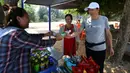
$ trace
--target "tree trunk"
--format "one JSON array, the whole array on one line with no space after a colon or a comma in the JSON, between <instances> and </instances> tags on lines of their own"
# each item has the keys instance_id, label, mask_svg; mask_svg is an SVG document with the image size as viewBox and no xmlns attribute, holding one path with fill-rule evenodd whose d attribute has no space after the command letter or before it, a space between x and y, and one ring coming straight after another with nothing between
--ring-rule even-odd
<instances>
[{"instance_id":1,"label":"tree trunk","mask_svg":"<svg viewBox=\"0 0 130 73\"><path fill-rule=\"evenodd\" d=\"M119 34L116 35L118 35L117 42L115 48L115 55L110 58L110 62L115 63L119 63L121 61L126 49L127 43L129 41L130 31L130 0L126 0L126 2L124 6L124 9L122 14L122 18L120 22L120 30Z\"/></svg>"}]
</instances>

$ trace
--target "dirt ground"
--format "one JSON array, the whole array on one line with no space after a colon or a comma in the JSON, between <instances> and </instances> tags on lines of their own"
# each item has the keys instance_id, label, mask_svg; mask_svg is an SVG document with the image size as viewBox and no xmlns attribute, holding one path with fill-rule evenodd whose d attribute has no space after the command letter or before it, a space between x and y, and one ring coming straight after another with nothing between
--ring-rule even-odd
<instances>
[{"instance_id":1,"label":"dirt ground","mask_svg":"<svg viewBox=\"0 0 130 73\"><path fill-rule=\"evenodd\" d=\"M105 61L105 64L104 73L130 73L130 63L128 62L122 61L124 62L120 63L120 65L111 64L110 62ZM78 55L82 55L86 56L85 53L85 48L84 41L81 41L80 46L79 44L79 49L78 49L76 54ZM54 46L56 49L57 50L61 52L62 50L62 41L60 41L56 42L56 44ZM62 65L63 64L63 60L61 60L63 59L59 60L59 64Z\"/></svg>"}]
</instances>

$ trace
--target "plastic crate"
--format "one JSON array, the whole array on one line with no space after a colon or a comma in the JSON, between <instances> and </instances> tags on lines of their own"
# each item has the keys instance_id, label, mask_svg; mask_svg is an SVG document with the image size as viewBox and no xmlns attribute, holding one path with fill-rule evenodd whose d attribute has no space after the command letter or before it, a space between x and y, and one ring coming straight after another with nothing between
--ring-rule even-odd
<instances>
[{"instance_id":1,"label":"plastic crate","mask_svg":"<svg viewBox=\"0 0 130 73\"><path fill-rule=\"evenodd\" d=\"M58 63L57 60L56 60L52 57L49 58L53 61L53 64L54 62L53 66L52 66L48 68L43 71L38 72L40 73L57 73L57 67Z\"/></svg>"}]
</instances>

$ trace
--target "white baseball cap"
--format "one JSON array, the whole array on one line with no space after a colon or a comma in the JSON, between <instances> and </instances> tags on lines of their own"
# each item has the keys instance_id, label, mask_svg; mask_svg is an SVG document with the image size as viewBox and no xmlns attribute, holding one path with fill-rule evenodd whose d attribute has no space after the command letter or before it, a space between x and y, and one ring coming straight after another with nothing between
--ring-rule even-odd
<instances>
[{"instance_id":1,"label":"white baseball cap","mask_svg":"<svg viewBox=\"0 0 130 73\"><path fill-rule=\"evenodd\" d=\"M96 2L91 2L88 7L87 7L83 10L88 11L88 9L93 9L100 8L99 4Z\"/></svg>"}]
</instances>

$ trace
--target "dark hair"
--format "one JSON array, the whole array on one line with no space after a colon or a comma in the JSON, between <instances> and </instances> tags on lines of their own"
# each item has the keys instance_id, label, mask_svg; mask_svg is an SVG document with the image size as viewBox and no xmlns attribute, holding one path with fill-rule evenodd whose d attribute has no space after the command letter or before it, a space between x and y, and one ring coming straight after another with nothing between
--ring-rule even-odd
<instances>
[{"instance_id":1,"label":"dark hair","mask_svg":"<svg viewBox=\"0 0 130 73\"><path fill-rule=\"evenodd\" d=\"M71 20L73 20L73 16L71 14L67 14L66 13L65 18L68 16L70 16Z\"/></svg>"},{"instance_id":2,"label":"dark hair","mask_svg":"<svg viewBox=\"0 0 130 73\"><path fill-rule=\"evenodd\" d=\"M4 27L10 26L19 27L17 28L22 28L20 25L18 19L17 21L17 16L21 17L25 16L23 15L27 13L23 8L16 7L18 8L12 8L9 14L6 16L5 22L4 26L5 25Z\"/></svg>"},{"instance_id":3,"label":"dark hair","mask_svg":"<svg viewBox=\"0 0 130 73\"><path fill-rule=\"evenodd\" d=\"M5 11L9 10L9 5L8 4L4 4L3 7L4 12Z\"/></svg>"}]
</instances>

